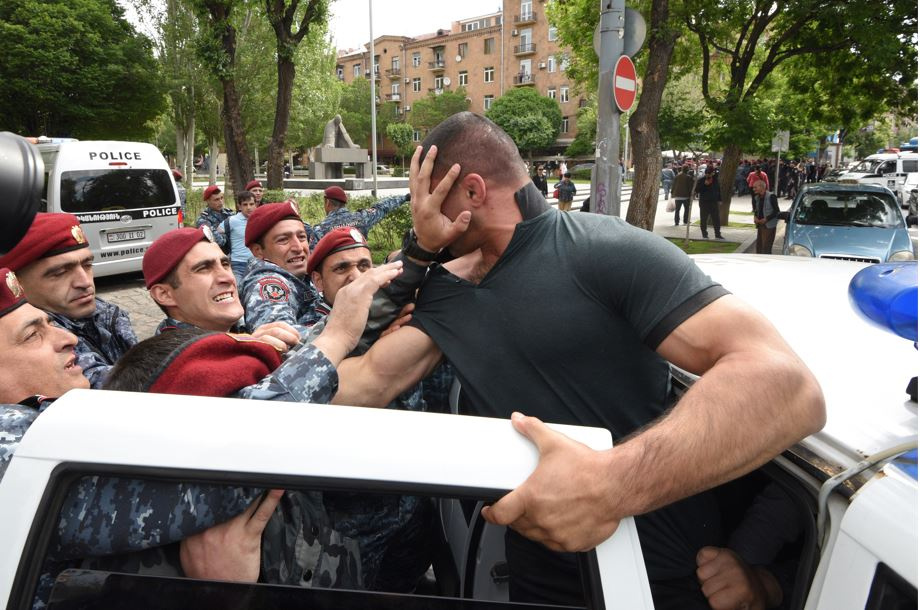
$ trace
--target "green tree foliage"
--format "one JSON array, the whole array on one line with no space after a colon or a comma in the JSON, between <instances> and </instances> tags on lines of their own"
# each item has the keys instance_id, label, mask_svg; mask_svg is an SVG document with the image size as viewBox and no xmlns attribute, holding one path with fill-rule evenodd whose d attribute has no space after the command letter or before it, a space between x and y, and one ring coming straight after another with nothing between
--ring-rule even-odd
<instances>
[{"instance_id":1,"label":"green tree foliage","mask_svg":"<svg viewBox=\"0 0 920 610\"><path fill-rule=\"evenodd\" d=\"M30 135L69 136L93 138L144 139L152 134L152 121L166 107L160 77L149 40L136 32L125 19L122 10L114 0L4 0L0 6L0 125L3 129Z\"/></svg>"},{"instance_id":2,"label":"green tree foliage","mask_svg":"<svg viewBox=\"0 0 920 610\"><path fill-rule=\"evenodd\" d=\"M357 78L347 85L343 85L338 112L342 117L342 121L353 141L362 146L368 146L370 141L371 127L370 92L370 82L364 78Z\"/></svg>"},{"instance_id":3,"label":"green tree foliage","mask_svg":"<svg viewBox=\"0 0 920 610\"><path fill-rule=\"evenodd\" d=\"M562 122L562 114L558 104L555 100L540 94L532 87L522 87L509 90L492 104L491 108L486 112L486 116L505 130L514 141L522 155L530 155L533 151L550 147L558 136Z\"/></svg>"},{"instance_id":4,"label":"green tree foliage","mask_svg":"<svg viewBox=\"0 0 920 610\"><path fill-rule=\"evenodd\" d=\"M587 97L588 103L579 109L576 119L577 132L573 142L566 148L565 155L568 157L579 157L589 155L593 155L595 150L595 140L597 128L597 95L591 92Z\"/></svg>"},{"instance_id":5,"label":"green tree foliage","mask_svg":"<svg viewBox=\"0 0 920 610\"><path fill-rule=\"evenodd\" d=\"M412 126L423 132L429 130L453 114L468 110L470 102L463 87L453 91L445 90L440 94L429 93L428 96L414 103L408 120Z\"/></svg>"},{"instance_id":6,"label":"green tree foliage","mask_svg":"<svg viewBox=\"0 0 920 610\"><path fill-rule=\"evenodd\" d=\"M411 125L404 123L397 123L395 122L388 125L386 131L386 135L396 147L397 151L401 157L403 167L405 164L405 157L411 154L414 148L412 139L414 130Z\"/></svg>"}]
</instances>

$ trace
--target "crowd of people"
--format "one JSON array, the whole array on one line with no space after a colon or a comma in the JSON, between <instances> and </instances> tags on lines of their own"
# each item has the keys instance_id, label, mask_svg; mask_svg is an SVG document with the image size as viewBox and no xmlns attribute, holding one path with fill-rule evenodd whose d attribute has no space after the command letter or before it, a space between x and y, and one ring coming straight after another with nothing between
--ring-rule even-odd
<instances>
[{"instance_id":1,"label":"crowd of people","mask_svg":"<svg viewBox=\"0 0 920 610\"><path fill-rule=\"evenodd\" d=\"M0 431L0 477L29 425L63 392L79 387L436 411L447 410L447 389L455 377L462 383L462 413L506 418L540 450L541 459L530 479L482 512L491 523L509 526L506 543L512 601L584 604L575 552L591 549L612 534L621 519L635 515L656 608L706 608L725 599L754 606L781 601L784 584L730 548L710 488L754 469L824 424L823 398L815 379L767 320L702 273L680 250L659 237L610 216L553 211L507 134L483 117L464 111L435 127L412 158L409 196L386 198L367 210L348 211L346 194L336 186L325 190L326 220L310 228L291 202L264 203L257 181L236 196L237 214L225 210L218 186L205 190L206 208L194 227L176 229L155 241L143 257L144 285L165 316L154 336L139 343L125 312L95 296L91 254L77 218L67 214L39 214L21 242L0 260L0 375ZM432 561L434 513L428 498L244 488L143 482L132 485L89 477L73 489L38 595L45 598L58 570L79 564L129 570L141 552L157 555L143 561L191 577L411 592ZM390 262L374 267L365 235L377 220L411 198L413 227ZM543 421L605 427L615 436L615 448L597 453L546 427ZM122 540L111 520L129 523L143 511L182 515L175 523L144 519L138 535ZM668 361L702 377L679 401L670 390ZM97 486L112 485L102 505ZM177 553L160 553L165 545L178 545ZM557 323L560 310L574 323Z\"/></svg>"}]
</instances>

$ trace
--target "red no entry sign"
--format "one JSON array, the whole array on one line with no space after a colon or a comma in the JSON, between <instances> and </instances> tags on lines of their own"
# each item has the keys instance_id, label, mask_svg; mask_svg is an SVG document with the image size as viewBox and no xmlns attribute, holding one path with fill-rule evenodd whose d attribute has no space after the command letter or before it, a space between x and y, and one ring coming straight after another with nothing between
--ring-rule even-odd
<instances>
[{"instance_id":1,"label":"red no entry sign","mask_svg":"<svg viewBox=\"0 0 920 610\"><path fill-rule=\"evenodd\" d=\"M629 111L635 100L637 88L637 79L635 67L631 59L627 55L622 55L617 61L614 72L613 87L614 97L616 105L621 112Z\"/></svg>"}]
</instances>

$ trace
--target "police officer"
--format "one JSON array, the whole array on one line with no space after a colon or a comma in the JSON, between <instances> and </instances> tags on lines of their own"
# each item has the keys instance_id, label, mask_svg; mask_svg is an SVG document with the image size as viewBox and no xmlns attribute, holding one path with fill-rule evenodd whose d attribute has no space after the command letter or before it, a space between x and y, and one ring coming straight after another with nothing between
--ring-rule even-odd
<instances>
[{"instance_id":1,"label":"police officer","mask_svg":"<svg viewBox=\"0 0 920 610\"><path fill-rule=\"evenodd\" d=\"M371 228L396 208L409 200L409 195L401 195L384 198L371 207L356 211L350 211L347 207L348 197L341 187L331 186L324 190L324 209L327 215L324 220L313 227L310 237L310 248L314 247L322 237L334 228L345 226L357 228L366 239Z\"/></svg>"},{"instance_id":2,"label":"police officer","mask_svg":"<svg viewBox=\"0 0 920 610\"><path fill-rule=\"evenodd\" d=\"M232 396L249 399L328 403L337 390L336 366L355 346L364 326L372 297L379 287L393 279L400 271L401 263L394 263L365 274L340 293L339 306L330 316L322 334L289 357L282 365L279 351L265 342L249 337L184 328L152 337L140 343L126 354L113 371L106 389L220 397ZM261 562L263 575L268 582L304 586L361 587L360 564L357 546L332 528L322 503L322 495L315 492L287 492L281 500L281 510L270 519L263 535Z\"/></svg>"},{"instance_id":3,"label":"police officer","mask_svg":"<svg viewBox=\"0 0 920 610\"><path fill-rule=\"evenodd\" d=\"M280 321L293 325L303 337L318 317L315 310L317 294L307 275L309 249L307 232L296 205L293 201L263 204L251 214L246 227L245 242L254 255L241 284L240 291L244 309L246 326L251 331L264 323Z\"/></svg>"},{"instance_id":4,"label":"police officer","mask_svg":"<svg viewBox=\"0 0 920 610\"><path fill-rule=\"evenodd\" d=\"M126 478L84 477L76 481L67 494L52 537L36 596L37 608L47 601L57 573L86 557L146 550L158 545L177 542L242 513L259 494L259 490L213 485L192 485L134 481ZM69 390L90 387L77 361L74 349L79 341L74 334L50 323L49 316L27 302L23 288L12 271L0 268L0 431L0 481L22 438L31 425L54 400Z\"/></svg>"},{"instance_id":5,"label":"police officer","mask_svg":"<svg viewBox=\"0 0 920 610\"><path fill-rule=\"evenodd\" d=\"M247 183L244 190L252 193L255 199L256 207L261 206L263 203L264 188L260 180L254 179Z\"/></svg>"},{"instance_id":6,"label":"police officer","mask_svg":"<svg viewBox=\"0 0 920 610\"><path fill-rule=\"evenodd\" d=\"M222 332L244 332L241 321L243 309L238 296L235 278L230 268L229 258L216 244L209 226L197 228L182 228L171 231L158 238L145 253L142 266L146 286L151 297L167 316L156 329L156 334L179 328L194 328ZM253 329L253 336L269 342L284 353L299 341L298 332L283 321L264 323Z\"/></svg>"},{"instance_id":7,"label":"police officer","mask_svg":"<svg viewBox=\"0 0 920 610\"><path fill-rule=\"evenodd\" d=\"M74 333L79 339L76 348L78 362L93 388L100 388L108 371L121 355L138 342L128 314L117 306L96 297L92 270L93 256L79 222L73 215L60 213L39 213L23 238L13 249L0 259L0 267L6 267L17 273L28 300L35 306L47 312L55 324Z\"/></svg>"},{"instance_id":8,"label":"police officer","mask_svg":"<svg viewBox=\"0 0 920 610\"><path fill-rule=\"evenodd\" d=\"M210 185L203 191L203 198L205 206L195 224L196 227L208 226L211 230L217 244L223 248L226 240L226 235L218 232L218 229L225 220L233 214L230 210L224 207L224 195L221 190L217 185Z\"/></svg>"},{"instance_id":9,"label":"police officer","mask_svg":"<svg viewBox=\"0 0 920 610\"><path fill-rule=\"evenodd\" d=\"M401 496L330 492L325 494L325 503L331 514L337 530L357 540L360 548L364 586L372 590L411 592L431 562L431 529L433 521L430 499L413 496ZM370 250L363 235L354 227L339 227L324 236L318 243L310 257L308 266L314 285L322 294L317 306L317 314L325 316L332 308L341 290L373 268ZM396 398L389 407L417 411L426 409L420 382ZM311 336L325 325L322 318L310 331ZM351 355L366 351L367 345L360 345Z\"/></svg>"}]
</instances>

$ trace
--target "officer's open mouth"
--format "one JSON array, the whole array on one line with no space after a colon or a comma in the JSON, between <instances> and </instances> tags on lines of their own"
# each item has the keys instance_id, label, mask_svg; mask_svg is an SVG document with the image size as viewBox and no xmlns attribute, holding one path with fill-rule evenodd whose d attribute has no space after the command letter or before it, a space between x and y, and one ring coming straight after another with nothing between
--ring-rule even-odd
<instances>
[{"instance_id":1,"label":"officer's open mouth","mask_svg":"<svg viewBox=\"0 0 920 610\"><path fill-rule=\"evenodd\" d=\"M232 292L224 292L214 297L213 300L218 303L223 302L236 300Z\"/></svg>"},{"instance_id":2,"label":"officer's open mouth","mask_svg":"<svg viewBox=\"0 0 920 610\"><path fill-rule=\"evenodd\" d=\"M290 263L301 263L305 261L307 257L301 256L291 257L287 262Z\"/></svg>"}]
</instances>

